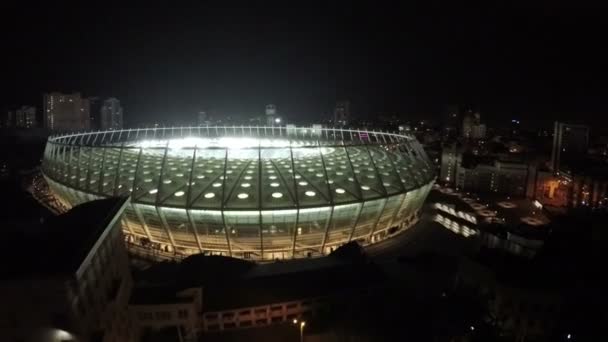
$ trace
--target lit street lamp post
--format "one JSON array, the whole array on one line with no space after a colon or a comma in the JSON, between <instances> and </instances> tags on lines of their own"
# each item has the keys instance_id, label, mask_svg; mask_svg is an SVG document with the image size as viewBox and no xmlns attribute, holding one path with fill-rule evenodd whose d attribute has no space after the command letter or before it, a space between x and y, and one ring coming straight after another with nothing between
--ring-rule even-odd
<instances>
[{"instance_id":1,"label":"lit street lamp post","mask_svg":"<svg viewBox=\"0 0 608 342\"><path fill-rule=\"evenodd\" d=\"M304 333L303 335L304 328L306 324L306 322L305 321L301 321L299 322L300 336L300 342L303 342L304 340ZM294 325L298 325L298 320L296 319L294 319L293 322Z\"/></svg>"}]
</instances>

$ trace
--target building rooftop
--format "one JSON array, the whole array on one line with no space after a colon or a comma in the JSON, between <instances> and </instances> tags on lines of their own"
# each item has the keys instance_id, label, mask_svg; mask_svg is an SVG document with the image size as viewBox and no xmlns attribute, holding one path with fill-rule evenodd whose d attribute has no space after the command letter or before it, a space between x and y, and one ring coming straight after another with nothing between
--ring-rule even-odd
<instances>
[{"instance_id":1,"label":"building rooftop","mask_svg":"<svg viewBox=\"0 0 608 342\"><path fill-rule=\"evenodd\" d=\"M349 290L353 290L371 287L384 279L384 274L379 268L372 264L343 264L317 269L311 269L294 273L278 274L271 276L252 278L242 281L233 282L219 286L215 285L204 287L205 301L205 311L218 311L237 308L271 304L339 294L347 294Z\"/></svg>"},{"instance_id":2,"label":"building rooftop","mask_svg":"<svg viewBox=\"0 0 608 342\"><path fill-rule=\"evenodd\" d=\"M204 311L215 311L269 304L347 292L350 289L361 289L384 279L384 275L379 268L365 261L359 246L354 243L340 247L332 255L322 258L283 261L266 264L255 264L247 261L224 257L196 255L187 258L180 263L167 263L150 268L137 276L139 285L134 292L131 303L161 304L170 301L180 289L195 287L203 287Z\"/></svg>"},{"instance_id":3,"label":"building rooftop","mask_svg":"<svg viewBox=\"0 0 608 342\"><path fill-rule=\"evenodd\" d=\"M75 273L105 230L122 211L128 198L122 198L113 198L89 202L75 207L67 213L52 217L42 224L26 229L9 229L5 233L5 241L15 241L20 243L4 246L1 250L2 258L6 260L4 270L0 278L5 279L45 275L65 275Z\"/></svg>"}]
</instances>

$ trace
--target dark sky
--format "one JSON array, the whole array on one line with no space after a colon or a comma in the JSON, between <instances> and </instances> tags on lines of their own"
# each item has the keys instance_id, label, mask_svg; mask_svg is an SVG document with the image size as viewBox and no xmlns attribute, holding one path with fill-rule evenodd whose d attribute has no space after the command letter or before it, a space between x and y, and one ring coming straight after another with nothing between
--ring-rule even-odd
<instances>
[{"instance_id":1,"label":"dark sky","mask_svg":"<svg viewBox=\"0 0 608 342\"><path fill-rule=\"evenodd\" d=\"M265 103L275 103L281 112L292 118L319 118L332 107L337 99L349 98L358 117L370 117L379 112L395 112L407 117L438 117L445 105L452 103L471 104L480 107L482 118L501 123L512 117L536 123L558 118L599 123L607 120L608 21L600 8L567 8L547 2L547 7L513 7L497 6L492 8L388 6L375 2L376 6L328 5L321 2L284 2L245 7L225 5L223 0L187 7L132 7L116 6L106 3L83 7L54 6L36 7L25 3L2 9L3 56L1 105L39 104L44 91L82 91L85 95L114 96L122 100L127 123L157 120L192 120L199 109L221 114L246 115L262 112Z\"/></svg>"}]
</instances>

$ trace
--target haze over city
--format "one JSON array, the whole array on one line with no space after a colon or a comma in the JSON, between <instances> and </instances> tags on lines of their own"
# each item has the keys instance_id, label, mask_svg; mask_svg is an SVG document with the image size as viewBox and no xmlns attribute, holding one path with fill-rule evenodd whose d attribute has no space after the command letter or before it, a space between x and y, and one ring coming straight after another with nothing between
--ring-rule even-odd
<instances>
[{"instance_id":1,"label":"haze over city","mask_svg":"<svg viewBox=\"0 0 608 342\"><path fill-rule=\"evenodd\" d=\"M274 103L293 120L303 118L318 119L331 111L335 101L349 98L358 117L370 118L379 113L393 113L405 118L438 119L448 104L470 104L479 107L491 122L501 123L513 117L534 125L549 124L555 119L577 119L603 123L606 67L605 37L606 23L596 11L552 4L523 6L489 6L482 8L407 5L403 7L332 4L289 4L277 2L242 8L204 2L188 8L123 6L109 10L103 5L77 5L66 8L46 4L32 9L10 4L4 12L7 17L22 18L18 26L4 20L3 39L13 52L3 57L4 82L0 103L4 105L39 104L42 93L53 90L67 92L78 91L87 96L117 97L123 102L128 124L139 125L154 121L189 121L194 113L203 110L222 116L243 117L261 113L265 104Z\"/></svg>"}]
</instances>

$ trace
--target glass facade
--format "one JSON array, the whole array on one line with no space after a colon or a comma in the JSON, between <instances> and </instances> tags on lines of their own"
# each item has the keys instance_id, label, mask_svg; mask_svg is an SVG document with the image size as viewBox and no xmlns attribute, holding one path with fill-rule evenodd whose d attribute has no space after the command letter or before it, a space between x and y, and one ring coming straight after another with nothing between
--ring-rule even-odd
<instances>
[{"instance_id":1,"label":"glass facade","mask_svg":"<svg viewBox=\"0 0 608 342\"><path fill-rule=\"evenodd\" d=\"M317 256L325 254L345 243L354 240L367 245L407 228L413 222L429 191L435 176L424 151L413 136L351 130L272 127L180 127L83 133L49 137L44 154L43 172L56 196L68 206L108 196L131 195L131 204L125 211L124 232L156 244L164 250L187 255L202 252L259 260Z\"/></svg>"}]
</instances>

